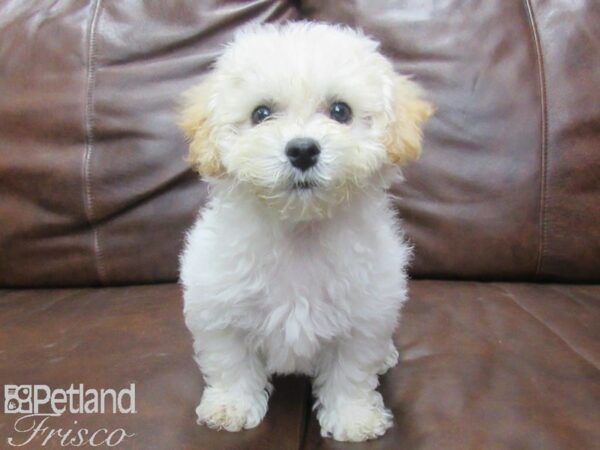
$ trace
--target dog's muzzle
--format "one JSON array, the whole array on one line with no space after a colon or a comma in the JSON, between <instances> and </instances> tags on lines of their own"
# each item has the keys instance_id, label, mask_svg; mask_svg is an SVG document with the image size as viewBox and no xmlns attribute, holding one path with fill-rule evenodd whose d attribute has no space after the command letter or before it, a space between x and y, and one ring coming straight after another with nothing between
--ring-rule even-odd
<instances>
[{"instance_id":1,"label":"dog's muzzle","mask_svg":"<svg viewBox=\"0 0 600 450\"><path fill-rule=\"evenodd\" d=\"M285 152L292 166L303 172L314 166L317 163L320 152L320 146L316 140L309 138L294 138L287 143L285 150Z\"/></svg>"}]
</instances>

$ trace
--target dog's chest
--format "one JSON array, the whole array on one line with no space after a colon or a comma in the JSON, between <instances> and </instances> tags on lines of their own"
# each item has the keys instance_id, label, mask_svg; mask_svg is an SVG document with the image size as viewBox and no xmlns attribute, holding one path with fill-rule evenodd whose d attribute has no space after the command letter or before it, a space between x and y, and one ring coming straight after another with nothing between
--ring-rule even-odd
<instances>
[{"instance_id":1,"label":"dog's chest","mask_svg":"<svg viewBox=\"0 0 600 450\"><path fill-rule=\"evenodd\" d=\"M247 311L253 318L252 337L264 355L270 370L276 372L309 372L311 363L324 344L350 331L356 309L352 307L357 294L364 291L367 281L364 275L357 277L355 265L361 265L355 254L340 255L313 242L305 242L300 245L280 246L281 254L274 253L263 262L264 278L264 288L257 298L257 302Z\"/></svg>"}]
</instances>

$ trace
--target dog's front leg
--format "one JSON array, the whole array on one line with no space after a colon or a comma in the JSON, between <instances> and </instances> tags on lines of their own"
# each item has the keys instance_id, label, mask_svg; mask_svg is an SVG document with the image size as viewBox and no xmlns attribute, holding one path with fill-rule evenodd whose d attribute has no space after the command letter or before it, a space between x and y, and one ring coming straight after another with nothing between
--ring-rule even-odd
<instances>
[{"instance_id":1,"label":"dog's front leg","mask_svg":"<svg viewBox=\"0 0 600 450\"><path fill-rule=\"evenodd\" d=\"M390 357L389 340L360 337L356 337L334 344L321 355L313 385L317 400L318 411L317 416L321 426L321 435L343 441L363 441L383 435L393 422L393 417L390 411L384 406L382 396L376 389L378 382L377 374Z\"/></svg>"},{"instance_id":2,"label":"dog's front leg","mask_svg":"<svg viewBox=\"0 0 600 450\"><path fill-rule=\"evenodd\" d=\"M199 405L196 410L199 424L205 424L211 428L238 431L255 427L261 422L267 410L268 399L271 388L265 368L256 352L246 346L242 335L238 330L200 331L194 332L194 348L197 362L203 374L206 385Z\"/></svg>"}]
</instances>

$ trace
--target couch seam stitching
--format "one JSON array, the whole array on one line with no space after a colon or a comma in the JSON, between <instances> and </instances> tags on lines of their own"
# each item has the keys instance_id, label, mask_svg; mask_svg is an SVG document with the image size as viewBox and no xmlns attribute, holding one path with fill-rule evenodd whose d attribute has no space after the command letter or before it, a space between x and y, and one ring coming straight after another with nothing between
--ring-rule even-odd
<instances>
[{"instance_id":1,"label":"couch seam stitching","mask_svg":"<svg viewBox=\"0 0 600 450\"><path fill-rule=\"evenodd\" d=\"M530 0L524 0L531 35L534 46L538 68L538 80L540 87L540 98L542 118L541 122L540 165L541 172L540 189L539 220L538 228L540 234L538 248L538 252L534 276L535 280L539 277L542 270L545 251L545 245L547 234L546 203L547 203L547 134L548 126L547 103L547 88L544 57L539 35L538 28Z\"/></svg>"},{"instance_id":2,"label":"couch seam stitching","mask_svg":"<svg viewBox=\"0 0 600 450\"><path fill-rule=\"evenodd\" d=\"M103 262L103 256L100 244L98 227L94 222L94 200L92 192L91 169L91 157L95 143L94 128L94 89L96 81L96 43L95 36L99 15L101 0L96 0L90 20L87 36L87 51L88 55L86 63L86 82L85 105L85 149L83 165L83 184L84 208L87 220L92 229L92 236L94 255L94 262L100 283L106 279L105 268Z\"/></svg>"}]
</instances>

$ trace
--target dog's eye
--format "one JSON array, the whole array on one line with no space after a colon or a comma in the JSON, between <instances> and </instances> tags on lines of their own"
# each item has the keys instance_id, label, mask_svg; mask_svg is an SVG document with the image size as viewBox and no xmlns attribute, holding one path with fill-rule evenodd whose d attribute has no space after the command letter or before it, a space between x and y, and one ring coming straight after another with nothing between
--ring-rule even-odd
<instances>
[{"instance_id":1,"label":"dog's eye","mask_svg":"<svg viewBox=\"0 0 600 450\"><path fill-rule=\"evenodd\" d=\"M347 103L343 102L334 102L330 107L330 112L329 110L330 117L340 123L348 123L352 117L352 113L351 109Z\"/></svg>"},{"instance_id":2,"label":"dog's eye","mask_svg":"<svg viewBox=\"0 0 600 450\"><path fill-rule=\"evenodd\" d=\"M259 105L261 106L256 107L252 113L251 118L254 125L258 124L262 122L272 115L272 111L269 107L264 105Z\"/></svg>"}]
</instances>

